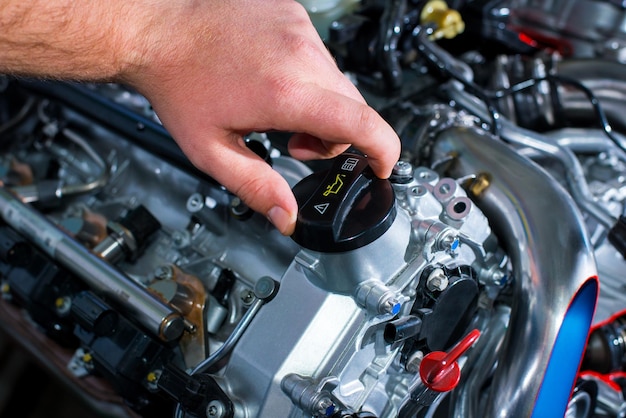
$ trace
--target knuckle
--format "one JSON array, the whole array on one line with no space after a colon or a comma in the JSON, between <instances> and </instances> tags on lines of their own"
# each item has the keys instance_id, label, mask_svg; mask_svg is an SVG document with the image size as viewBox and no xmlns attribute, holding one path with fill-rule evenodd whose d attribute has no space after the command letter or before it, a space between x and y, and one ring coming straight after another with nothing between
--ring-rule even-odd
<instances>
[{"instance_id":1,"label":"knuckle","mask_svg":"<svg viewBox=\"0 0 626 418\"><path fill-rule=\"evenodd\" d=\"M370 107L366 105L361 105L359 109L356 114L355 127L359 132L374 132L377 128L380 122L380 116Z\"/></svg>"},{"instance_id":2,"label":"knuckle","mask_svg":"<svg viewBox=\"0 0 626 418\"><path fill-rule=\"evenodd\" d=\"M269 194L267 188L267 182L264 178L252 177L239 182L232 192L240 198L245 203L253 209L257 210L261 210L265 208L258 207L258 198Z\"/></svg>"}]
</instances>

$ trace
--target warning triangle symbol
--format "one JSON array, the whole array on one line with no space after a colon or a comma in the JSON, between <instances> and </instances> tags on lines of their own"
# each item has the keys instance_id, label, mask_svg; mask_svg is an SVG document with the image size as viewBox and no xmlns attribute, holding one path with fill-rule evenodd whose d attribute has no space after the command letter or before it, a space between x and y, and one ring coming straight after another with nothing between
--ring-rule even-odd
<instances>
[{"instance_id":1,"label":"warning triangle symbol","mask_svg":"<svg viewBox=\"0 0 626 418\"><path fill-rule=\"evenodd\" d=\"M314 205L314 207L320 214L324 214L328 207L329 207L329 203L324 203L322 204Z\"/></svg>"}]
</instances>

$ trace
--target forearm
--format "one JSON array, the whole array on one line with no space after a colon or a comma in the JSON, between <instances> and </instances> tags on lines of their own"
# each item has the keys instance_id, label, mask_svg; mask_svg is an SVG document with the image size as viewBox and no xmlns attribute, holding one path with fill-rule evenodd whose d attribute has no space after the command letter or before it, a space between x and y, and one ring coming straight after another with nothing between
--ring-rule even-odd
<instances>
[{"instance_id":1,"label":"forearm","mask_svg":"<svg viewBox=\"0 0 626 418\"><path fill-rule=\"evenodd\" d=\"M80 2L73 0L0 0L0 72L71 79L116 81L128 84L148 98L165 126L195 165L215 178L252 208L267 216L285 234L292 233L295 224L297 204L287 182L245 146L241 136L249 132L274 130L296 132L288 149L297 159L330 158L346 149L350 143L368 155L371 167L379 177L388 177L399 154L399 141L393 130L365 101L358 91L339 70L318 35L303 7L294 0L103 0Z\"/></svg>"},{"instance_id":2,"label":"forearm","mask_svg":"<svg viewBox=\"0 0 626 418\"><path fill-rule=\"evenodd\" d=\"M102 0L86 2L79 2L71 0L1 0L0 5L0 73L87 80L112 80L125 72L127 67L134 64L140 54L140 46L145 44L141 38L150 16L137 16L137 6L130 9L134 3Z\"/></svg>"}]
</instances>

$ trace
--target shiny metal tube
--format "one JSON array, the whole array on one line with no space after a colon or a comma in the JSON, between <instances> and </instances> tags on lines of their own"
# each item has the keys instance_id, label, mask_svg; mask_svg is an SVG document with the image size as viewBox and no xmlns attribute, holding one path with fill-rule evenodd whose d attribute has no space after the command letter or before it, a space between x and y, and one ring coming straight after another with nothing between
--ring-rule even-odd
<instances>
[{"instance_id":1,"label":"shiny metal tube","mask_svg":"<svg viewBox=\"0 0 626 418\"><path fill-rule=\"evenodd\" d=\"M458 178L483 173L490 179L490 186L473 199L488 218L492 228L510 257L515 278L513 284L514 294L510 321L492 384L492 390L484 417L532 416L535 403L542 393L543 383L552 367L553 350L559 343L561 326L568 316L570 306L582 291L590 289L597 296L597 271L590 242L586 235L583 219L570 197L555 180L533 163L487 133L472 127L457 127L448 129L439 135L433 148L433 160L438 161L451 156L456 156L448 174ZM589 306L585 306L584 319L589 323L574 331L584 339L578 348L572 347L570 354L580 359L590 323L595 303L594 298ZM572 387L578 363L564 370L572 376L564 376L561 383L567 392Z\"/></svg>"},{"instance_id":2,"label":"shiny metal tube","mask_svg":"<svg viewBox=\"0 0 626 418\"><path fill-rule=\"evenodd\" d=\"M502 117L500 123L501 130L500 135L508 141L522 147L529 147L554 158L561 162L567 173L566 179L572 196L581 208L592 216L605 227L609 229L613 227L617 220L606 208L596 202L588 187L583 170L578 160L573 152L567 148L561 146L543 135L517 126ZM449 95L463 107L469 110L484 120L490 120L483 103L470 94L454 87L447 91Z\"/></svg>"},{"instance_id":3,"label":"shiny metal tube","mask_svg":"<svg viewBox=\"0 0 626 418\"><path fill-rule=\"evenodd\" d=\"M605 152L615 154L621 161L626 161L626 152L619 148L611 141L608 138L604 132L598 129L582 129L567 128L545 133L545 135L555 141L561 146L569 149L576 153L596 153ZM623 143L626 143L626 137L618 133L613 133L617 138L621 139Z\"/></svg>"},{"instance_id":4,"label":"shiny metal tube","mask_svg":"<svg viewBox=\"0 0 626 418\"><path fill-rule=\"evenodd\" d=\"M192 375L204 373L230 353L258 312L265 302L262 298L255 298L250 307L244 314L239 322L224 344L208 357L193 368L190 373ZM176 407L174 415L175 418L183 418L185 415L179 402Z\"/></svg>"},{"instance_id":5,"label":"shiny metal tube","mask_svg":"<svg viewBox=\"0 0 626 418\"><path fill-rule=\"evenodd\" d=\"M265 302L263 299L255 298L248 310L244 314L241 319L224 344L208 357L193 368L191 372L192 375L205 372L222 359L232 350Z\"/></svg>"},{"instance_id":6,"label":"shiny metal tube","mask_svg":"<svg viewBox=\"0 0 626 418\"><path fill-rule=\"evenodd\" d=\"M544 133L542 134L554 141L560 146L568 149L575 153L588 154L598 154L604 152L614 155L622 161L626 163L626 152L617 147L613 142L608 139L603 131L597 129L575 128L566 128ZM521 154L531 159L539 158L546 155L532 148L522 148L517 151ZM626 137L618 133L612 133L626 143Z\"/></svg>"},{"instance_id":7,"label":"shiny metal tube","mask_svg":"<svg viewBox=\"0 0 626 418\"><path fill-rule=\"evenodd\" d=\"M13 187L12 190L19 195L22 201L26 203L38 202L41 198L41 187L54 187L54 196L58 199L64 197L87 193L105 186L108 181L110 176L108 164L105 161L88 143L82 136L70 129L66 128L62 131L66 138L81 148L87 155L101 170L100 175L95 179L87 183L65 185L60 182L55 182L49 181L30 185ZM61 151L56 151L57 157L63 158L63 155L58 155ZM50 151L55 150L52 147Z\"/></svg>"},{"instance_id":8,"label":"shiny metal tube","mask_svg":"<svg viewBox=\"0 0 626 418\"><path fill-rule=\"evenodd\" d=\"M185 327L183 318L177 311L158 300L150 294L139 284L91 252L85 247L57 227L50 221L29 206L23 203L6 189L0 186L0 214L5 221L41 250L57 261L68 270L80 278L94 290L112 299L156 336L167 341L173 340L181 336Z\"/></svg>"},{"instance_id":9,"label":"shiny metal tube","mask_svg":"<svg viewBox=\"0 0 626 418\"><path fill-rule=\"evenodd\" d=\"M89 192L104 186L107 184L109 177L109 168L107 163L102 158L88 143L83 137L71 129L65 128L62 132L69 140L77 145L100 167L101 171L100 176L91 182L83 184L71 185L64 185L61 189L61 195L70 195L81 194Z\"/></svg>"}]
</instances>

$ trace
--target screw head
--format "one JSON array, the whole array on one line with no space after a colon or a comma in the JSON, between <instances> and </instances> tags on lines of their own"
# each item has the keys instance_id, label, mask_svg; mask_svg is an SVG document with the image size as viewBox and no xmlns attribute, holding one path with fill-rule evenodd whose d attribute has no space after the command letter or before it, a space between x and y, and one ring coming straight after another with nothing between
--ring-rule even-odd
<instances>
[{"instance_id":1,"label":"screw head","mask_svg":"<svg viewBox=\"0 0 626 418\"><path fill-rule=\"evenodd\" d=\"M409 162L405 161L398 161L394 166L390 180L395 183L401 184L405 184L410 182L413 178L413 166Z\"/></svg>"},{"instance_id":2,"label":"screw head","mask_svg":"<svg viewBox=\"0 0 626 418\"><path fill-rule=\"evenodd\" d=\"M212 400L208 405L206 411L207 413L207 417L212 418L221 418L224 414L225 410L224 406L221 402L217 400Z\"/></svg>"},{"instance_id":3,"label":"screw head","mask_svg":"<svg viewBox=\"0 0 626 418\"><path fill-rule=\"evenodd\" d=\"M437 240L437 248L442 251L444 251L451 254L455 253L459 246L460 242L458 235L453 231L449 229L446 229L440 234Z\"/></svg>"},{"instance_id":4,"label":"screw head","mask_svg":"<svg viewBox=\"0 0 626 418\"><path fill-rule=\"evenodd\" d=\"M394 165L393 170L393 174L400 176L407 176L412 175L412 166L409 162L405 161L399 161Z\"/></svg>"},{"instance_id":5,"label":"screw head","mask_svg":"<svg viewBox=\"0 0 626 418\"><path fill-rule=\"evenodd\" d=\"M163 280L171 280L173 276L173 270L172 266L168 265L160 265L155 271L154 275L156 279Z\"/></svg>"},{"instance_id":6,"label":"screw head","mask_svg":"<svg viewBox=\"0 0 626 418\"><path fill-rule=\"evenodd\" d=\"M199 193L194 193L188 198L187 205L187 210L192 213L198 212L199 211L203 209L204 205L204 201L203 196Z\"/></svg>"},{"instance_id":7,"label":"screw head","mask_svg":"<svg viewBox=\"0 0 626 418\"><path fill-rule=\"evenodd\" d=\"M251 290L245 290L241 292L240 296L242 300L245 304L250 304L254 300L255 296L254 292Z\"/></svg>"}]
</instances>

